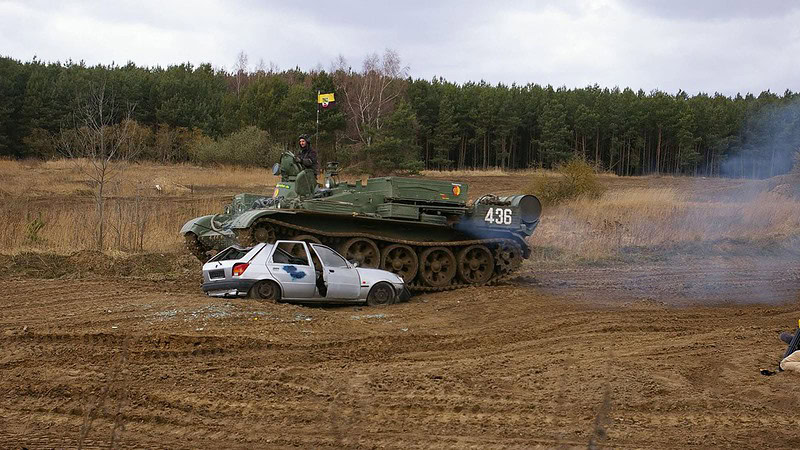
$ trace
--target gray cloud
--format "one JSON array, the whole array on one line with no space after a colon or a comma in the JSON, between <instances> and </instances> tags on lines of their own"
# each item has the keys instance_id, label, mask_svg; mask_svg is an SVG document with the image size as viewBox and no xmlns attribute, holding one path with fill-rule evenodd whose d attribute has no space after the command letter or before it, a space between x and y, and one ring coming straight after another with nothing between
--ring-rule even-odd
<instances>
[{"instance_id":1,"label":"gray cloud","mask_svg":"<svg viewBox=\"0 0 800 450\"><path fill-rule=\"evenodd\" d=\"M291 3L248 0L235 2L200 0L196 1L30 2L0 0L0 53L26 60L37 54L43 60L85 60L88 64L132 61L142 65L165 65L183 62L210 62L217 67L232 67L239 51L247 52L252 66L261 58L282 68L327 66L341 53L356 69L366 54L390 48L397 50L415 77L428 78L439 75L456 82L485 80L494 83L534 83L573 87L591 84L671 91L723 93L800 90L800 63L794 56L800 53L800 9L791 2L711 2L705 1L635 2L631 0L589 0L524 2L432 1L415 0L398 5L356 1Z\"/></svg>"},{"instance_id":2,"label":"gray cloud","mask_svg":"<svg viewBox=\"0 0 800 450\"><path fill-rule=\"evenodd\" d=\"M657 17L670 19L707 21L712 20L729 20L742 18L749 19L778 18L794 13L800 9L800 3L783 0L693 0L652 0L648 1L634 0L622 0L623 5L633 10Z\"/></svg>"}]
</instances>

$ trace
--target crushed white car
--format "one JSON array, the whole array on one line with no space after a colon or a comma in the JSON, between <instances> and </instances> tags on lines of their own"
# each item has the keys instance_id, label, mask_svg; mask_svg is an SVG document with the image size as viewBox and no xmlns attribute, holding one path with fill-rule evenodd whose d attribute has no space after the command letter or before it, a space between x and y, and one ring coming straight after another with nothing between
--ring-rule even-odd
<instances>
[{"instance_id":1,"label":"crushed white car","mask_svg":"<svg viewBox=\"0 0 800 450\"><path fill-rule=\"evenodd\" d=\"M403 278L386 270L358 267L327 246L321 244L282 240L273 244L262 243L246 248L235 246L228 247L212 258L203 267L203 290L208 296L223 297L247 297L276 301L337 303L364 302L371 306L386 305L408 299L410 295Z\"/></svg>"}]
</instances>

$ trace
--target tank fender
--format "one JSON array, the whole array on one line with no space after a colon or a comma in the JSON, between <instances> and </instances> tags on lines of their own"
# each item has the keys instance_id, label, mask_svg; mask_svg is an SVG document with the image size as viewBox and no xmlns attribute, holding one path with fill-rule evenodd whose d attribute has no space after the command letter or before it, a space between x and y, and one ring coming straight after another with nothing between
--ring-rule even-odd
<instances>
[{"instance_id":1,"label":"tank fender","mask_svg":"<svg viewBox=\"0 0 800 450\"><path fill-rule=\"evenodd\" d=\"M520 236L516 235L515 236L515 240L517 240L522 250L522 255L524 259L528 259L530 257L531 253L531 249L525 239Z\"/></svg>"},{"instance_id":2,"label":"tank fender","mask_svg":"<svg viewBox=\"0 0 800 450\"><path fill-rule=\"evenodd\" d=\"M186 222L181 228L180 233L182 235L192 232L197 235L200 236L214 230L211 227L211 220L216 215L212 214L192 219Z\"/></svg>"},{"instance_id":3,"label":"tank fender","mask_svg":"<svg viewBox=\"0 0 800 450\"><path fill-rule=\"evenodd\" d=\"M285 210L269 209L259 209L255 210L246 211L234 219L230 226L233 229L242 229L249 228L254 222L263 217L273 215L279 211L284 214L289 213L294 213Z\"/></svg>"}]
</instances>

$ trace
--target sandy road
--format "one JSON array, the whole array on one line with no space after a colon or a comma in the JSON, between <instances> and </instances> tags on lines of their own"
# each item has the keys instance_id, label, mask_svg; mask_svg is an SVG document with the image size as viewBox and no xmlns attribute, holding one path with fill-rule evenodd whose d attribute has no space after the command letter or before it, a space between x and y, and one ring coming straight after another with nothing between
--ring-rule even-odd
<instances>
[{"instance_id":1,"label":"sandy road","mask_svg":"<svg viewBox=\"0 0 800 450\"><path fill-rule=\"evenodd\" d=\"M592 440L609 447L800 447L800 377L785 373L770 378L758 376L759 367L772 367L784 349L776 335L800 317L800 276L796 265L775 261L754 267L719 269L720 264L640 265L623 267L527 268L520 278L508 285L417 296L408 303L385 308L313 307L205 298L189 280L155 282L129 278L0 281L0 348L0 440L6 448L74 447L82 437L86 448L110 446L161 448L225 447L478 448L585 447Z\"/></svg>"}]
</instances>

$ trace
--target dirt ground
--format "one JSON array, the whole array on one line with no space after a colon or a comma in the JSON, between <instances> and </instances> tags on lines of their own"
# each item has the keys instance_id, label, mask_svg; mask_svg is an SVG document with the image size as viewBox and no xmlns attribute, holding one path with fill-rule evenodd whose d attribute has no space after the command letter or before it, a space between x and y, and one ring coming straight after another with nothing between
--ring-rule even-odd
<instances>
[{"instance_id":1,"label":"dirt ground","mask_svg":"<svg viewBox=\"0 0 800 450\"><path fill-rule=\"evenodd\" d=\"M32 279L16 276L1 281L0 438L4 448L73 448L82 440L84 448L208 448L458 448L643 447L800 447L798 374L758 375L759 368L774 368L785 347L776 336L800 318L800 264L778 259L750 266L737 258L585 267L536 266L527 262L519 278L505 285L415 296L407 303L381 308L345 306L313 307L206 298L193 277L164 278L91 276Z\"/></svg>"},{"instance_id":2,"label":"dirt ground","mask_svg":"<svg viewBox=\"0 0 800 450\"><path fill-rule=\"evenodd\" d=\"M800 264L796 254L769 253L751 259L748 247L734 251L642 253L599 263L525 261L518 277L503 285L413 296L409 302L384 308L274 304L241 299L210 299L200 292L198 262L168 253L109 260L102 253L83 251L70 256L24 253L0 257L0 446L4 448L229 448L626 448L749 447L800 448L800 375L783 373L764 378L758 369L774 369L785 348L777 333L792 328L800 317ZM754 183L719 179L606 177L603 182L612 188L659 185L708 197L753 187ZM469 177L471 198L488 191L503 194L520 192L520 179L511 176ZM225 187L204 194L225 197L238 189Z\"/></svg>"}]
</instances>

